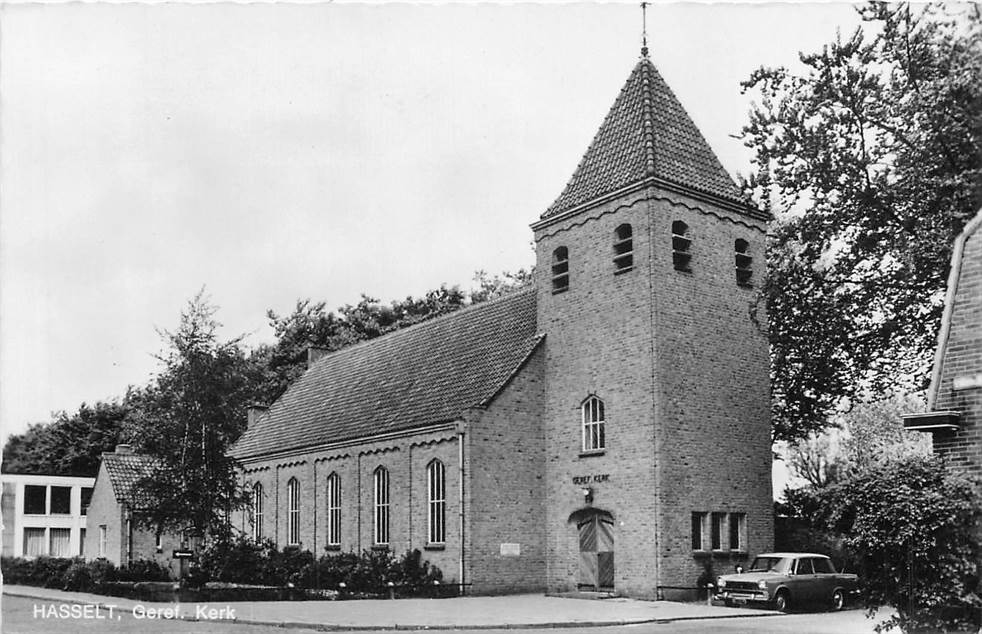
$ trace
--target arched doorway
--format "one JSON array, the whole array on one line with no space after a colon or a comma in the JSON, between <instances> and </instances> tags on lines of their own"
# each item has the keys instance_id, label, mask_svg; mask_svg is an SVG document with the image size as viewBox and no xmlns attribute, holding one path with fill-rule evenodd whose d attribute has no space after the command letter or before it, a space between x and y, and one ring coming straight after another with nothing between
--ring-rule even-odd
<instances>
[{"instance_id":1,"label":"arched doorway","mask_svg":"<svg viewBox=\"0 0 982 634\"><path fill-rule=\"evenodd\" d=\"M595 590L612 590L614 586L614 521L611 513L599 509L585 508L572 513L568 521L575 524L578 536L579 552L579 567L577 583L578 588L589 588Z\"/></svg>"}]
</instances>

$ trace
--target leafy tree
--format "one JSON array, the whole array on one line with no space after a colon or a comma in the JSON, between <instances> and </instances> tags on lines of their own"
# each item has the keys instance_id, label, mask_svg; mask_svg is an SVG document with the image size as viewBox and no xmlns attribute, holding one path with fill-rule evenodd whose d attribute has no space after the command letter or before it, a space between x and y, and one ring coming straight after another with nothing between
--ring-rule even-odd
<instances>
[{"instance_id":1,"label":"leafy tree","mask_svg":"<svg viewBox=\"0 0 982 634\"><path fill-rule=\"evenodd\" d=\"M138 481L134 489L135 498L142 501L139 521L145 526L159 530L187 530L199 538L224 529L226 514L243 506L247 499L238 486L234 462L225 452L246 427L246 405L251 401L257 380L256 367L245 356L238 339L220 342L216 333L219 324L214 320L215 310L201 291L188 303L176 331L160 333L169 347L158 356L163 368L143 393L141 405L130 426L135 444L141 452L154 456L156 462L152 472Z\"/></svg>"},{"instance_id":2,"label":"leafy tree","mask_svg":"<svg viewBox=\"0 0 982 634\"><path fill-rule=\"evenodd\" d=\"M746 186L759 203L777 214L770 241L768 271L763 291L770 319L774 439L795 441L829 425L832 415L844 404L874 394L922 389L928 376L940 315L953 238L982 202L982 29L978 5L920 5L873 3L859 9L864 27L812 54L801 54L802 71L761 67L742 85L760 97L741 136L755 153L754 168Z\"/></svg>"},{"instance_id":3,"label":"leafy tree","mask_svg":"<svg viewBox=\"0 0 982 634\"><path fill-rule=\"evenodd\" d=\"M470 296L472 304L497 298L511 292L531 285L534 281L534 268L528 269L522 268L514 272L505 271L498 275L492 276L483 270L477 271L472 280L479 286L471 291Z\"/></svg>"},{"instance_id":4,"label":"leafy tree","mask_svg":"<svg viewBox=\"0 0 982 634\"><path fill-rule=\"evenodd\" d=\"M970 626L974 629L979 627L978 568L979 545L975 525L979 517L978 483L949 469L940 459L929 456L910 456L861 470L824 490L819 497L827 527L846 536L845 544L859 559L862 596L871 613L884 605L896 608L897 614L876 629L881 630L899 625L904 631L949 631Z\"/></svg>"},{"instance_id":5,"label":"leafy tree","mask_svg":"<svg viewBox=\"0 0 982 634\"><path fill-rule=\"evenodd\" d=\"M124 423L129 411L129 395L121 401L96 402L93 406L83 403L75 413L59 412L51 422L33 424L24 433L9 436L3 451L3 467L5 472L66 475L93 477L97 474L102 452L112 451L121 440Z\"/></svg>"}]
</instances>

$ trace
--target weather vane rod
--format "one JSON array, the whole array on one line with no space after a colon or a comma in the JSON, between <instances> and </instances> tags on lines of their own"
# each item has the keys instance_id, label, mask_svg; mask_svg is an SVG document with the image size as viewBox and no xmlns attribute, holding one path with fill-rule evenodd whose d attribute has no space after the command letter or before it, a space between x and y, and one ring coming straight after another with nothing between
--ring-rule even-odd
<instances>
[{"instance_id":1,"label":"weather vane rod","mask_svg":"<svg viewBox=\"0 0 982 634\"><path fill-rule=\"evenodd\" d=\"M642 57L647 58L648 56L647 38L646 27L646 9L649 3L647 2L641 2L642 14L642 47L641 51Z\"/></svg>"}]
</instances>

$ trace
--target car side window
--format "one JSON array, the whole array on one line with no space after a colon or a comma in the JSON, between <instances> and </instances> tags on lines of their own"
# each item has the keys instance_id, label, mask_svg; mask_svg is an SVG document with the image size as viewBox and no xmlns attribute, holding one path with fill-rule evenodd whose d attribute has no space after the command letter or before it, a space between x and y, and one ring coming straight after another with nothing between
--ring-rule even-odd
<instances>
[{"instance_id":1,"label":"car side window","mask_svg":"<svg viewBox=\"0 0 982 634\"><path fill-rule=\"evenodd\" d=\"M814 574L814 570L810 558L804 558L798 560L796 568L796 575Z\"/></svg>"},{"instance_id":2,"label":"car side window","mask_svg":"<svg viewBox=\"0 0 982 634\"><path fill-rule=\"evenodd\" d=\"M835 572L830 560L822 558L814 558L812 562L814 566L815 573L820 574L834 574Z\"/></svg>"}]
</instances>

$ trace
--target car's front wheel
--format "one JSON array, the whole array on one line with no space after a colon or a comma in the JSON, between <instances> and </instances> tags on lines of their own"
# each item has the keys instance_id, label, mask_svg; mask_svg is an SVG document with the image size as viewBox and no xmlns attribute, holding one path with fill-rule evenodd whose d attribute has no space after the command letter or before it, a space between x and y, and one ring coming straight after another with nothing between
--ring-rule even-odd
<instances>
[{"instance_id":1,"label":"car's front wheel","mask_svg":"<svg viewBox=\"0 0 982 634\"><path fill-rule=\"evenodd\" d=\"M831 611L838 611L842 610L845 604L845 592L841 589L836 589L833 593L831 599Z\"/></svg>"},{"instance_id":2,"label":"car's front wheel","mask_svg":"<svg viewBox=\"0 0 982 634\"><path fill-rule=\"evenodd\" d=\"M781 612L788 612L790 608L790 598L788 592L785 590L779 590L775 597L774 604L776 609Z\"/></svg>"}]
</instances>

